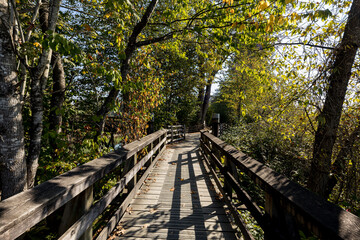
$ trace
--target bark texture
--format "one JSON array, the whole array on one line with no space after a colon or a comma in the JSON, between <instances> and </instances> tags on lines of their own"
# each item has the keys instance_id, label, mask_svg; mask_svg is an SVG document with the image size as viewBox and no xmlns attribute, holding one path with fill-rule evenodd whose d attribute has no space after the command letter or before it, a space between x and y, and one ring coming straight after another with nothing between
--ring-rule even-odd
<instances>
[{"instance_id":1,"label":"bark texture","mask_svg":"<svg viewBox=\"0 0 360 240\"><path fill-rule=\"evenodd\" d=\"M343 103L345 98L347 88L350 77L353 64L360 41L360 0L354 0L350 10L343 37L339 47L334 51L335 57L332 71L329 80L329 86L322 111L318 117L318 128L316 132L313 150L313 158L311 164L311 169L308 184L308 188L321 196L326 197L326 188L328 183L331 164L331 160L333 148L336 139L336 135L341 115Z\"/></svg>"},{"instance_id":2,"label":"bark texture","mask_svg":"<svg viewBox=\"0 0 360 240\"><path fill-rule=\"evenodd\" d=\"M53 88L50 106L50 110L49 119L50 123L49 130L57 133L61 133L62 117L61 111L65 98L65 87L66 89L65 73L62 60L60 54L56 52L52 52L51 64L53 67L53 75L52 73L53 81ZM47 0L41 4L40 11L40 23L43 34L48 30L49 26L49 4ZM50 143L51 145L52 143L54 151L56 148L52 140Z\"/></svg>"},{"instance_id":3,"label":"bark texture","mask_svg":"<svg viewBox=\"0 0 360 240\"><path fill-rule=\"evenodd\" d=\"M203 125L203 122L201 121L202 117L202 111L203 113L202 107L203 109L204 95L205 91L203 86L202 85L199 89L198 100L197 98L199 108L197 124L200 125L200 124Z\"/></svg>"},{"instance_id":4,"label":"bark texture","mask_svg":"<svg viewBox=\"0 0 360 240\"><path fill-rule=\"evenodd\" d=\"M62 115L61 111L65 100L65 90L66 88L65 73L61 57L58 53L54 52L52 55L53 71L53 88L50 106L50 112L49 119L50 123L49 130L54 131L59 134L61 131L62 119Z\"/></svg>"},{"instance_id":5,"label":"bark texture","mask_svg":"<svg viewBox=\"0 0 360 240\"><path fill-rule=\"evenodd\" d=\"M26 161L27 165L27 180L28 188L33 187L36 173L38 166L38 160L40 155L41 149L41 139L43 128L43 117L44 113L43 106L43 93L44 87L48 78L51 57L52 55L52 49L43 50L43 51L38 64L31 74L31 93L31 108L32 116L31 120L30 137L30 142L28 154ZM49 9L48 30L55 31L56 24L60 7L61 0L52 0Z\"/></svg>"},{"instance_id":6,"label":"bark texture","mask_svg":"<svg viewBox=\"0 0 360 240\"><path fill-rule=\"evenodd\" d=\"M206 115L209 105L211 92L212 80L209 80L206 86L205 90L205 94L204 99L201 110L202 111L201 116L201 120L200 120L202 124L205 122Z\"/></svg>"},{"instance_id":7,"label":"bark texture","mask_svg":"<svg viewBox=\"0 0 360 240\"><path fill-rule=\"evenodd\" d=\"M24 133L22 119L22 108L20 98L20 88L17 77L16 64L16 56L13 50L13 43L11 39L13 35L14 18L12 10L8 0L0 0L0 168L1 198L2 200L22 191L26 188L26 178L24 140Z\"/></svg>"}]
</instances>

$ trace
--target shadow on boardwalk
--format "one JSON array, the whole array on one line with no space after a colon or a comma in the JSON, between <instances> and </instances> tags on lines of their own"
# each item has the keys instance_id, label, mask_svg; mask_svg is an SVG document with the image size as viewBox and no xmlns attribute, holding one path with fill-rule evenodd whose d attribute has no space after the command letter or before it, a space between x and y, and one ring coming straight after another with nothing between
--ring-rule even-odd
<instances>
[{"instance_id":1,"label":"shadow on boardwalk","mask_svg":"<svg viewBox=\"0 0 360 240\"><path fill-rule=\"evenodd\" d=\"M123 235L117 239L137 239L141 238L158 239L236 239L234 232L223 207L223 203L219 200L215 189L200 159L201 157L198 149L199 145L199 134L189 134L185 141L170 145L168 147L152 172L144 183L136 197L132 202L126 213L122 219L118 228Z\"/></svg>"}]
</instances>

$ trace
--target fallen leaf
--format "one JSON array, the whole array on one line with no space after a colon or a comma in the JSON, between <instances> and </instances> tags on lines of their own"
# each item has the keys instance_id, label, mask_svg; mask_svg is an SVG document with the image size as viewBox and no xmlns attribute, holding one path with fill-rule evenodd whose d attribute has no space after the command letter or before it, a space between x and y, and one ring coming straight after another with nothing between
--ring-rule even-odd
<instances>
[{"instance_id":1,"label":"fallen leaf","mask_svg":"<svg viewBox=\"0 0 360 240\"><path fill-rule=\"evenodd\" d=\"M177 164L173 162L172 165L176 165Z\"/></svg>"},{"instance_id":2,"label":"fallen leaf","mask_svg":"<svg viewBox=\"0 0 360 240\"><path fill-rule=\"evenodd\" d=\"M151 213L153 213L157 211L157 209L155 208L153 208L148 211Z\"/></svg>"},{"instance_id":3,"label":"fallen leaf","mask_svg":"<svg viewBox=\"0 0 360 240\"><path fill-rule=\"evenodd\" d=\"M129 206L126 210L127 213L128 211L129 215L131 215L132 211L132 208L130 207Z\"/></svg>"},{"instance_id":4,"label":"fallen leaf","mask_svg":"<svg viewBox=\"0 0 360 240\"><path fill-rule=\"evenodd\" d=\"M170 191L174 191L176 189L174 187L170 189Z\"/></svg>"},{"instance_id":5,"label":"fallen leaf","mask_svg":"<svg viewBox=\"0 0 360 240\"><path fill-rule=\"evenodd\" d=\"M194 191L191 191L191 194L196 194L198 192Z\"/></svg>"}]
</instances>

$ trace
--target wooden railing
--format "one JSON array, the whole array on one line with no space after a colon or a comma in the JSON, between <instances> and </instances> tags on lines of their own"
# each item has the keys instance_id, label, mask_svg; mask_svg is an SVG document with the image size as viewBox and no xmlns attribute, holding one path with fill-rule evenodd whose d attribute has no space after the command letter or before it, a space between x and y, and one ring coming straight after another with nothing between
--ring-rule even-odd
<instances>
[{"instance_id":1,"label":"wooden railing","mask_svg":"<svg viewBox=\"0 0 360 240\"><path fill-rule=\"evenodd\" d=\"M168 133L167 137L169 142L173 142L185 139L186 129L185 125L170 125L172 126L168 126Z\"/></svg>"},{"instance_id":2,"label":"wooden railing","mask_svg":"<svg viewBox=\"0 0 360 240\"><path fill-rule=\"evenodd\" d=\"M302 239L299 235L300 231L306 235L310 236L314 235L321 239L360 239L360 218L323 199L271 169L263 164L249 157L223 141L207 132L201 131L201 148L205 161L214 177L226 203L228 204L235 221L239 227L245 239L254 239L244 222L238 208L239 204L244 204L254 218L264 231L265 235L265 239ZM245 174L257 185L262 189L265 196L265 202L264 211L259 207L242 187L239 182L239 174Z\"/></svg>"},{"instance_id":3,"label":"wooden railing","mask_svg":"<svg viewBox=\"0 0 360 240\"><path fill-rule=\"evenodd\" d=\"M165 148L167 136L167 130L160 130L141 139L126 145L120 150L116 152L112 152L92 161L82 165L37 186L32 189L25 191L0 202L0 240L13 240L21 235L51 214L64 206L63 216L60 226L62 234L59 239L92 239L92 225L95 219L104 212L107 206L121 193L127 192L126 198L122 202L120 206L111 219L109 220L96 239L106 239L115 227L123 214L124 214L130 202L142 184L162 152ZM115 170L120 170L122 169L118 182L100 199L95 203L93 203L93 187L96 182ZM142 178L137 181L138 176Z\"/></svg>"}]
</instances>

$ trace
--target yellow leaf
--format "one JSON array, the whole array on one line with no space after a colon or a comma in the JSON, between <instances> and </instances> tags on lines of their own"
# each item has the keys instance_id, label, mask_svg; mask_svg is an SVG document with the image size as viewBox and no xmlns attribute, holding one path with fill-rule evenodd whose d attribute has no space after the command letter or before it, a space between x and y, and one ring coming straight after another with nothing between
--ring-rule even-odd
<instances>
[{"instance_id":1,"label":"yellow leaf","mask_svg":"<svg viewBox=\"0 0 360 240\"><path fill-rule=\"evenodd\" d=\"M275 21L275 17L276 16L272 15L270 17L270 22L274 22Z\"/></svg>"},{"instance_id":2,"label":"yellow leaf","mask_svg":"<svg viewBox=\"0 0 360 240\"><path fill-rule=\"evenodd\" d=\"M36 47L41 47L41 44L38 42L36 42L32 44Z\"/></svg>"},{"instance_id":3,"label":"yellow leaf","mask_svg":"<svg viewBox=\"0 0 360 240\"><path fill-rule=\"evenodd\" d=\"M264 10L268 7L270 6L268 5L270 5L268 1L261 1L260 0L259 5L258 7L259 11L263 11Z\"/></svg>"},{"instance_id":4,"label":"yellow leaf","mask_svg":"<svg viewBox=\"0 0 360 240\"><path fill-rule=\"evenodd\" d=\"M278 20L278 24L281 25L283 25L284 21L285 22L283 17L281 15Z\"/></svg>"},{"instance_id":5,"label":"yellow leaf","mask_svg":"<svg viewBox=\"0 0 360 240\"><path fill-rule=\"evenodd\" d=\"M234 11L235 13L234 9L230 9L230 11L233 15Z\"/></svg>"},{"instance_id":6,"label":"yellow leaf","mask_svg":"<svg viewBox=\"0 0 360 240\"><path fill-rule=\"evenodd\" d=\"M285 4L291 3L293 1L291 0L285 0Z\"/></svg>"},{"instance_id":7,"label":"yellow leaf","mask_svg":"<svg viewBox=\"0 0 360 240\"><path fill-rule=\"evenodd\" d=\"M271 27L268 23L265 28L265 32L270 32L271 31Z\"/></svg>"},{"instance_id":8,"label":"yellow leaf","mask_svg":"<svg viewBox=\"0 0 360 240\"><path fill-rule=\"evenodd\" d=\"M111 12L106 14L103 16L106 18L108 18L112 15Z\"/></svg>"},{"instance_id":9,"label":"yellow leaf","mask_svg":"<svg viewBox=\"0 0 360 240\"><path fill-rule=\"evenodd\" d=\"M241 24L239 28L240 31L243 31L245 28L245 24Z\"/></svg>"}]
</instances>

